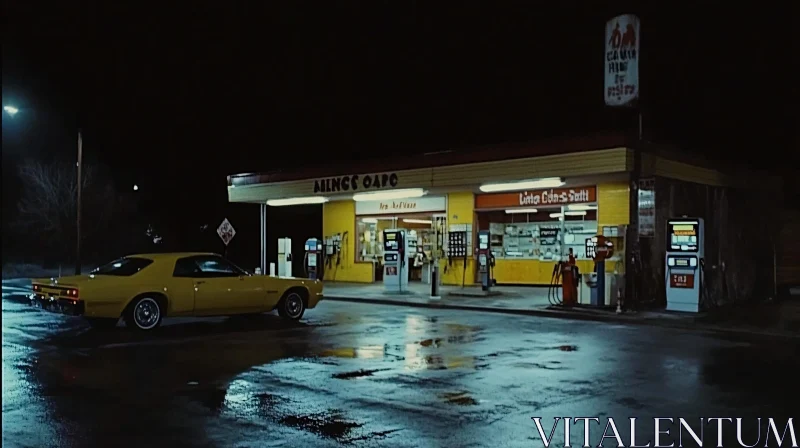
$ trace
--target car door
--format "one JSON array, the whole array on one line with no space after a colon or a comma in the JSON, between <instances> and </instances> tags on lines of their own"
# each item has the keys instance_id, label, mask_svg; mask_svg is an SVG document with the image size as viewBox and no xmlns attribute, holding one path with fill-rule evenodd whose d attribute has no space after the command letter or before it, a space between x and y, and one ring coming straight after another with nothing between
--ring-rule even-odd
<instances>
[{"instance_id":1,"label":"car door","mask_svg":"<svg viewBox=\"0 0 800 448\"><path fill-rule=\"evenodd\" d=\"M200 275L199 268L193 257L184 257L176 260L171 279L166 282L165 291L169 297L170 307L170 316L192 315L195 311L195 278Z\"/></svg>"},{"instance_id":2,"label":"car door","mask_svg":"<svg viewBox=\"0 0 800 448\"><path fill-rule=\"evenodd\" d=\"M248 274L221 257L215 256L197 256L194 260L198 268L194 278L195 314L206 315L234 314L261 311L265 305L265 291L262 283L256 281Z\"/></svg>"}]
</instances>

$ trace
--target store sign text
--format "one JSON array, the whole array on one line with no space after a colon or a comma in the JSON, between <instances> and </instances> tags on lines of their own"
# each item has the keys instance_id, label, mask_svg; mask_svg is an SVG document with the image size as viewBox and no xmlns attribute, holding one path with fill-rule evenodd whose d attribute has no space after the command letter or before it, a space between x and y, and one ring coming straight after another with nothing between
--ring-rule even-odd
<instances>
[{"instance_id":1,"label":"store sign text","mask_svg":"<svg viewBox=\"0 0 800 448\"><path fill-rule=\"evenodd\" d=\"M372 215L402 213L443 212L446 210L446 200L444 196L430 196L414 199L407 199L375 201L362 201L356 202L356 215Z\"/></svg>"},{"instance_id":2,"label":"store sign text","mask_svg":"<svg viewBox=\"0 0 800 448\"><path fill-rule=\"evenodd\" d=\"M344 192L362 190L379 190L387 187L392 188L397 187L399 180L397 173L384 173L380 174L351 175L315 180L313 191L315 193L329 193Z\"/></svg>"},{"instance_id":3,"label":"store sign text","mask_svg":"<svg viewBox=\"0 0 800 448\"><path fill-rule=\"evenodd\" d=\"M567 188L558 188L543 190L539 190L525 191L513 193L502 193L478 195L476 198L476 208L480 209L497 208L509 208L525 206L527 207L536 206L554 206L571 204L590 203L596 201L596 186L585 186L587 187Z\"/></svg>"},{"instance_id":4,"label":"store sign text","mask_svg":"<svg viewBox=\"0 0 800 448\"><path fill-rule=\"evenodd\" d=\"M527 191L519 193L519 205L554 205L580 203L589 202L590 198L589 191L585 189L577 190L557 190L553 189L540 192L529 192Z\"/></svg>"}]
</instances>

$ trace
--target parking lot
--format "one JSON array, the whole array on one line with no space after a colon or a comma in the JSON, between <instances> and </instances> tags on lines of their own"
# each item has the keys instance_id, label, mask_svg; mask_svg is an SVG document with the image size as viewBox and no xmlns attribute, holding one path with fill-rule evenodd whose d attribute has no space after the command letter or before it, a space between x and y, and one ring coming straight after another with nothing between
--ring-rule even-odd
<instances>
[{"instance_id":1,"label":"parking lot","mask_svg":"<svg viewBox=\"0 0 800 448\"><path fill-rule=\"evenodd\" d=\"M334 302L323 302L299 323L289 323L271 314L253 317L168 320L154 333L140 334L121 327L111 331L90 330L81 319L50 314L28 307L16 286L3 289L3 446L202 446L229 447L298 446L542 446L530 417L581 416L612 416L616 418L664 416L790 416L797 406L790 399L799 351L795 346L726 339L664 329L531 317ZM573 443L582 438L582 428L574 427ZM591 437L599 440L602 427Z\"/></svg>"}]
</instances>

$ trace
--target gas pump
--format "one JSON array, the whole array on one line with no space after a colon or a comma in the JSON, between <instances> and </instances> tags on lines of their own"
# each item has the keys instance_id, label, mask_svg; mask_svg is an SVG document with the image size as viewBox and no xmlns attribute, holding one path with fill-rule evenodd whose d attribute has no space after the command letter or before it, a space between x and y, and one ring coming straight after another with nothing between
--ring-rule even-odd
<instances>
[{"instance_id":1,"label":"gas pump","mask_svg":"<svg viewBox=\"0 0 800 448\"><path fill-rule=\"evenodd\" d=\"M383 280L384 286L387 292L403 292L407 290L409 277L407 265L407 250L406 231L401 229L391 229L383 231L384 251L384 273Z\"/></svg>"},{"instance_id":2,"label":"gas pump","mask_svg":"<svg viewBox=\"0 0 800 448\"><path fill-rule=\"evenodd\" d=\"M577 268L574 261L574 258L569 258L567 262L561 262L557 265L561 268L562 294L562 304L565 306L572 306L576 305L578 301L577 286L578 277Z\"/></svg>"},{"instance_id":3,"label":"gas pump","mask_svg":"<svg viewBox=\"0 0 800 448\"><path fill-rule=\"evenodd\" d=\"M490 291L493 282L492 273L495 263L495 259L490 249L490 231L479 231L478 236L478 249L479 271L481 279L482 291Z\"/></svg>"},{"instance_id":4,"label":"gas pump","mask_svg":"<svg viewBox=\"0 0 800 448\"><path fill-rule=\"evenodd\" d=\"M292 246L290 238L279 238L278 243L277 274L281 277L292 277Z\"/></svg>"},{"instance_id":5,"label":"gas pump","mask_svg":"<svg viewBox=\"0 0 800 448\"><path fill-rule=\"evenodd\" d=\"M704 222L702 218L676 218L668 220L667 231L666 266L666 294L668 311L699 312L702 283L702 269L699 273L701 278L695 279L704 262Z\"/></svg>"},{"instance_id":6,"label":"gas pump","mask_svg":"<svg viewBox=\"0 0 800 448\"><path fill-rule=\"evenodd\" d=\"M589 285L591 289L591 293L590 304L594 306L605 306L606 302L606 286L605 261L614 255L614 244L603 235L597 235L586 240L586 252L594 261L594 271L593 280Z\"/></svg>"},{"instance_id":7,"label":"gas pump","mask_svg":"<svg viewBox=\"0 0 800 448\"><path fill-rule=\"evenodd\" d=\"M305 256L304 265L306 272L306 276L310 279L320 279L321 275L321 265L320 260L322 252L322 242L316 238L311 238L305 241Z\"/></svg>"}]
</instances>

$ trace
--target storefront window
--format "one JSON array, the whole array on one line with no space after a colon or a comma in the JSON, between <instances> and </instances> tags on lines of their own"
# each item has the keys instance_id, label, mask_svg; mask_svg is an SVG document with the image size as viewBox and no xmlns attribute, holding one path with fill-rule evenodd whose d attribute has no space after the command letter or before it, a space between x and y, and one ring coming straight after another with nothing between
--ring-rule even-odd
<instances>
[{"instance_id":1,"label":"storefront window","mask_svg":"<svg viewBox=\"0 0 800 448\"><path fill-rule=\"evenodd\" d=\"M525 208L520 207L494 211L483 211L478 213L479 229L489 229L491 237L491 247L496 258L513 259L561 260L565 258L571 248L576 259L586 259L585 240L598 233L597 220L597 203L584 204L553 207Z\"/></svg>"},{"instance_id":2,"label":"storefront window","mask_svg":"<svg viewBox=\"0 0 800 448\"><path fill-rule=\"evenodd\" d=\"M358 247L357 260L366 262L373 261L379 261L383 255L383 231L389 229L396 228L397 222L397 217L358 217L356 223L358 238Z\"/></svg>"},{"instance_id":3,"label":"storefront window","mask_svg":"<svg viewBox=\"0 0 800 448\"><path fill-rule=\"evenodd\" d=\"M437 237L434 222L434 215L411 214L396 216L357 216L356 225L358 237L357 261L366 262L381 262L383 255L383 231L390 229L406 229L409 236L415 240L417 250L423 253L425 259L430 259L437 255L436 250L440 252L443 241L443 236ZM438 233L442 233L444 226L443 219Z\"/></svg>"}]
</instances>

